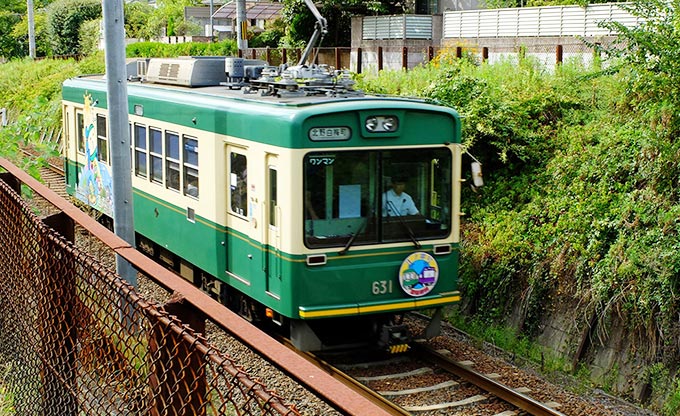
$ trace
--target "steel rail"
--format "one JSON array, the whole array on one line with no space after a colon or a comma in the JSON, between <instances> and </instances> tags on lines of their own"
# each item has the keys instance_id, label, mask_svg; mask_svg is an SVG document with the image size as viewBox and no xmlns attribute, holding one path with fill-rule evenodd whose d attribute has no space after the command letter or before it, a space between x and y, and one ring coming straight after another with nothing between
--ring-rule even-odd
<instances>
[{"instance_id":1,"label":"steel rail","mask_svg":"<svg viewBox=\"0 0 680 416\"><path fill-rule=\"evenodd\" d=\"M355 379L314 354L313 353L300 351L294 347L290 340L286 339L278 339L286 346L337 380L356 392L375 404L390 415L401 416L410 416L411 413L386 398L375 391L362 384Z\"/></svg>"},{"instance_id":2,"label":"steel rail","mask_svg":"<svg viewBox=\"0 0 680 416\"><path fill-rule=\"evenodd\" d=\"M48 160L46 161L47 165L48 166L44 167L44 168L49 170L54 173L62 176L63 177L66 175L62 166L58 166L52 163ZM40 156L35 153L30 151L25 148L21 148L20 150L25 156L30 157L38 157Z\"/></svg>"},{"instance_id":3,"label":"steel rail","mask_svg":"<svg viewBox=\"0 0 680 416\"><path fill-rule=\"evenodd\" d=\"M424 360L428 361L465 380L507 402L525 411L534 416L565 416L564 414L530 397L516 391L507 386L502 384L452 360L444 355L428 347L422 342L414 342L412 345L412 352Z\"/></svg>"}]
</instances>

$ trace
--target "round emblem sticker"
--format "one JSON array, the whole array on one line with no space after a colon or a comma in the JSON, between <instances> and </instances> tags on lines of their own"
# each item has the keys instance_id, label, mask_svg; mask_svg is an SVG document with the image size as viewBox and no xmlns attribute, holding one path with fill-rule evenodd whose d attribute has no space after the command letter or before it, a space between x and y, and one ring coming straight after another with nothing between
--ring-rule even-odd
<instances>
[{"instance_id":1,"label":"round emblem sticker","mask_svg":"<svg viewBox=\"0 0 680 416\"><path fill-rule=\"evenodd\" d=\"M409 295L415 297L423 296L429 293L437 283L439 271L438 265L436 261L430 254L423 252L417 252L411 254L403 261L399 271L399 281L402 289Z\"/></svg>"}]
</instances>

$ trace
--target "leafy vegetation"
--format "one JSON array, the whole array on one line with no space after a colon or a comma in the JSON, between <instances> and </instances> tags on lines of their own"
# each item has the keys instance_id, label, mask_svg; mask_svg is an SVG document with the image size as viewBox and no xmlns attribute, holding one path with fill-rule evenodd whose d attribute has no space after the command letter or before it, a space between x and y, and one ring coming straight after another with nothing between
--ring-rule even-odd
<instances>
[{"instance_id":1,"label":"leafy vegetation","mask_svg":"<svg viewBox=\"0 0 680 416\"><path fill-rule=\"evenodd\" d=\"M622 31L621 43L608 53L616 58L605 71L570 61L551 74L529 58L484 65L471 58L452 61L445 52L431 65L406 72L381 73L378 77L362 77L362 87L380 93L412 95L424 90L425 96L460 110L464 121L464 140L469 151L484 163L486 187L465 191L463 211L468 214L464 227L461 287L465 295L460 311L485 327L507 324L507 318L518 311L521 319L513 323L518 339L539 335L543 317L559 303L573 305L580 315L596 315L598 328L607 328L612 320L623 322L641 357L670 373L668 378L654 377L656 400L667 396L666 414L678 413L677 365L678 355L680 271L680 214L678 116L680 111L678 57L677 4L646 2L642 9L649 20L639 28ZM602 379L603 387L613 386L613 378Z\"/></svg>"},{"instance_id":2,"label":"leafy vegetation","mask_svg":"<svg viewBox=\"0 0 680 416\"><path fill-rule=\"evenodd\" d=\"M351 42L351 17L359 15L400 14L407 12L405 2L398 0L365 1L361 0L323 0L315 2L321 14L328 22L328 32L323 46L349 46ZM300 47L309 40L314 30L316 20L302 0L283 0L282 20L286 23L287 30L285 35L281 40L280 46L287 47Z\"/></svg>"},{"instance_id":3,"label":"leafy vegetation","mask_svg":"<svg viewBox=\"0 0 680 416\"><path fill-rule=\"evenodd\" d=\"M187 56L235 56L237 52L236 42L233 40L225 40L225 41L210 43L195 43L191 42L176 44L167 44L155 42L143 42L131 44L126 49L126 55L129 57L164 57Z\"/></svg>"},{"instance_id":4,"label":"leafy vegetation","mask_svg":"<svg viewBox=\"0 0 680 416\"><path fill-rule=\"evenodd\" d=\"M50 60L32 61L28 59L22 60L15 60L0 66L0 90L4 91L0 99L0 107L7 109L10 122L7 126L0 128L0 156L9 158L25 170L36 176L39 167L50 157L59 155L58 144L54 141L45 140L46 135L57 135L61 125L61 83L67 78L82 74L104 73L104 60L101 53L81 61L67 60ZM44 156L40 158L25 158L19 151L20 146L31 146Z\"/></svg>"},{"instance_id":5,"label":"leafy vegetation","mask_svg":"<svg viewBox=\"0 0 680 416\"><path fill-rule=\"evenodd\" d=\"M81 26L87 21L99 19L102 11L100 2L96 0L58 0L50 5L48 12L49 31L53 52L58 55L72 55L79 54L81 50L80 43L80 34Z\"/></svg>"},{"instance_id":6,"label":"leafy vegetation","mask_svg":"<svg viewBox=\"0 0 680 416\"><path fill-rule=\"evenodd\" d=\"M680 383L676 375L680 334L679 312L680 274L680 166L677 162L680 152L680 89L678 5L653 0L631 6L633 11L649 19L637 29L619 27L621 43L606 52L613 58L605 70L569 61L551 73L529 57L484 65L470 55L458 60L445 50L433 62L410 71L383 71L377 76L359 75L360 86L370 92L422 97L454 107L462 114L464 138L468 151L484 163L486 187L465 189L463 199L465 216L461 280L464 298L457 316L460 322L475 317L469 328L536 361L544 362L546 356L529 342L541 331L542 318L558 302L577 305L578 311L596 317L603 328L614 318L625 323L640 352L652 364L645 374L656 395L665 400L663 412L671 416L680 410ZM9 108L12 124L0 130L0 155L16 153L17 138L28 143L40 142L37 125L60 126L59 85L63 79L76 74L103 72L101 54L81 61L16 61L0 66L0 106ZM128 56L214 55L235 53L233 41L208 45L166 45L143 43L129 46ZM521 318L510 331L490 329L506 326L508 316L519 310ZM564 363L552 359L544 365L549 369L564 368Z\"/></svg>"}]
</instances>

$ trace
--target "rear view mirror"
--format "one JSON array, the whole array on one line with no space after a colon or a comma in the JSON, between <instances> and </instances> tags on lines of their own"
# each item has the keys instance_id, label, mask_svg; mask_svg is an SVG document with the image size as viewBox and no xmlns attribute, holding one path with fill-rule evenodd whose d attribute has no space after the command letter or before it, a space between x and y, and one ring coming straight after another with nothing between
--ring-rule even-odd
<instances>
[{"instance_id":1,"label":"rear view mirror","mask_svg":"<svg viewBox=\"0 0 680 416\"><path fill-rule=\"evenodd\" d=\"M471 165L472 175L473 185L476 187L482 187L483 185L482 167L481 163L477 162L472 162Z\"/></svg>"}]
</instances>

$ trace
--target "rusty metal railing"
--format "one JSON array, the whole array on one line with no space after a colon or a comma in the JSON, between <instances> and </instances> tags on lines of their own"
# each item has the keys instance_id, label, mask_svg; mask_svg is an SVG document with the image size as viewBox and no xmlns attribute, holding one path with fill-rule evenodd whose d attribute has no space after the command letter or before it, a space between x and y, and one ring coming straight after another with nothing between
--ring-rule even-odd
<instances>
[{"instance_id":1,"label":"rusty metal railing","mask_svg":"<svg viewBox=\"0 0 680 416\"><path fill-rule=\"evenodd\" d=\"M272 364L294 383L298 383L321 403L321 413L367 414L382 415L382 411L294 353L263 335L255 333L248 324L184 280L152 262L76 208L0 157L0 190L0 388L4 400L16 415L296 415L304 413L295 406L296 397L283 398L252 375L225 351L218 350L206 338L206 320ZM143 299L112 270L110 259L116 254L123 256L152 284L166 292L165 300ZM96 243L105 248L91 249ZM21 198L22 189L29 197Z\"/></svg>"},{"instance_id":2,"label":"rusty metal railing","mask_svg":"<svg viewBox=\"0 0 680 416\"><path fill-rule=\"evenodd\" d=\"M164 415L169 414L204 415L227 414L299 414L295 408L253 379L226 355L209 346L205 339L157 305L143 300L107 267L76 247L49 225L66 230L74 226L63 214L55 214L41 220L5 181L0 181L0 302L0 359L10 368L6 383L16 413L25 415L134 414ZM66 236L73 240L73 232L65 231Z\"/></svg>"}]
</instances>

